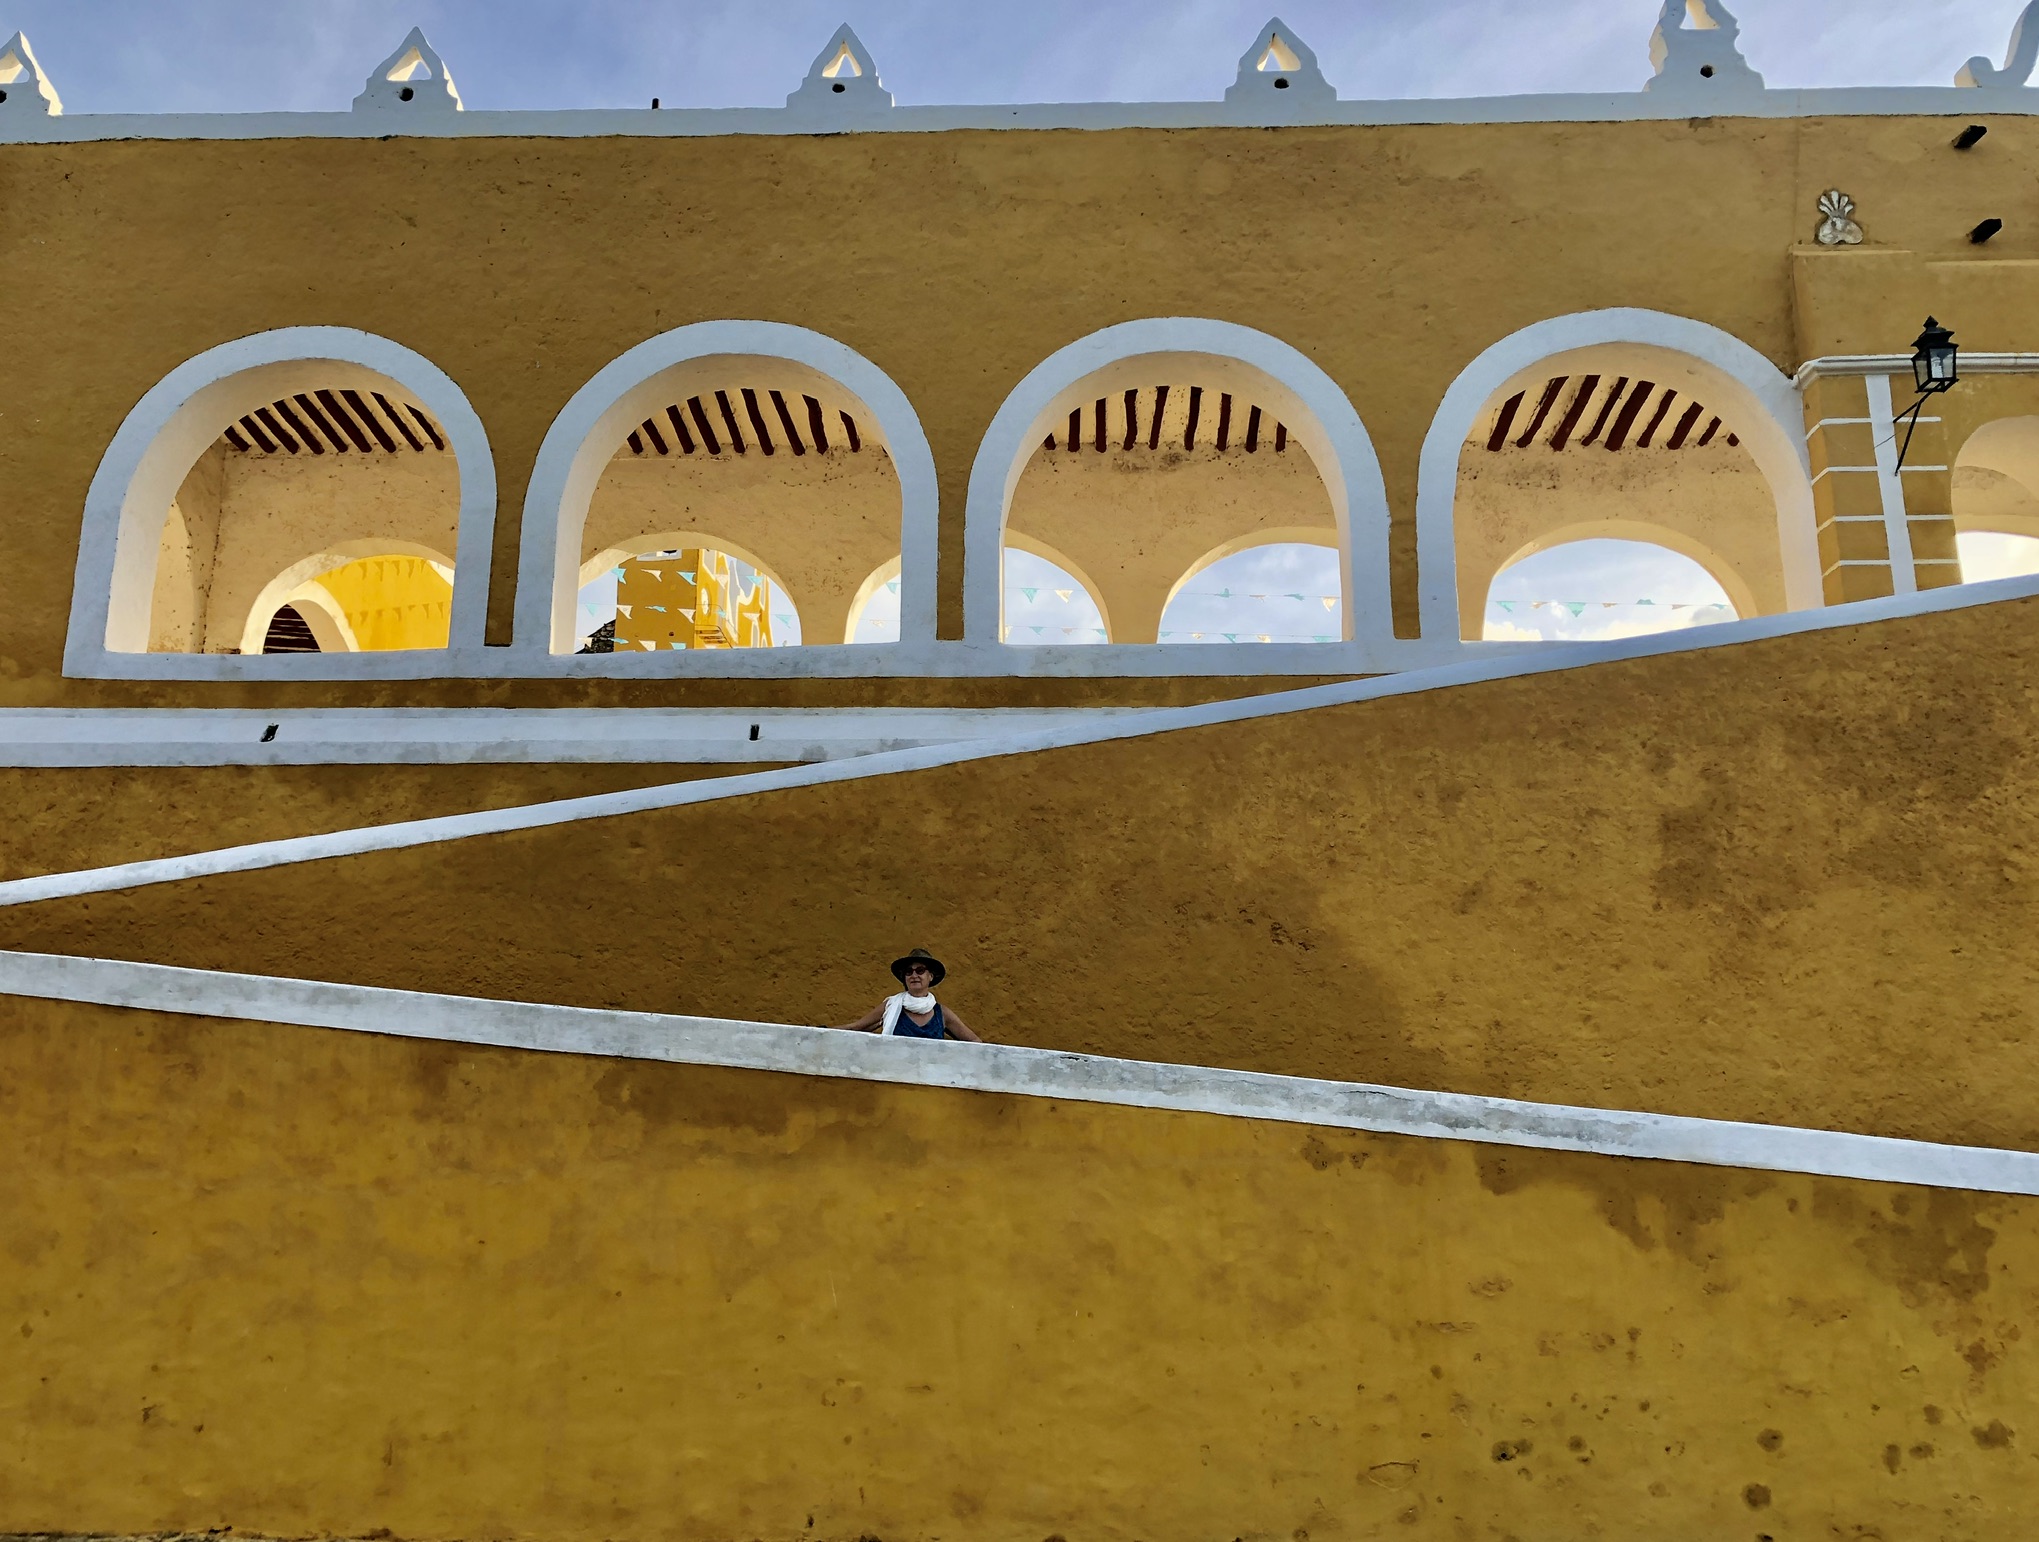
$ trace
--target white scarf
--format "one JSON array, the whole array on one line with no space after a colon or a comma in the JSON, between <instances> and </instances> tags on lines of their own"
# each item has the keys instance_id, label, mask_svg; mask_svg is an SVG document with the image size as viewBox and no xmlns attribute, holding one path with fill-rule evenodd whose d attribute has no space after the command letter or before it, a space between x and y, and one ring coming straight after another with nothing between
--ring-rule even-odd
<instances>
[{"instance_id":1,"label":"white scarf","mask_svg":"<svg viewBox=\"0 0 2039 1542\"><path fill-rule=\"evenodd\" d=\"M923 1015L934 1012L937 1004L934 995L915 996L904 991L887 998L884 1004L884 1019L880 1031L881 1035L894 1035L901 1014L905 1011Z\"/></svg>"}]
</instances>

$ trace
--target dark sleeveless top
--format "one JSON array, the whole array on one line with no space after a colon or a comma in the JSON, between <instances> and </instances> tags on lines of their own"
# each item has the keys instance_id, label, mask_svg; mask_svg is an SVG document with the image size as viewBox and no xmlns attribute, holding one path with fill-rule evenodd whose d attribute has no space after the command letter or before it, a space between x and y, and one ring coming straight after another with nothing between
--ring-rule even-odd
<instances>
[{"instance_id":1,"label":"dark sleeveless top","mask_svg":"<svg viewBox=\"0 0 2039 1542\"><path fill-rule=\"evenodd\" d=\"M945 1022L941 1006L938 1002L926 1027L917 1026L903 1008L896 1019L893 1036L897 1037L940 1040L946 1037Z\"/></svg>"}]
</instances>

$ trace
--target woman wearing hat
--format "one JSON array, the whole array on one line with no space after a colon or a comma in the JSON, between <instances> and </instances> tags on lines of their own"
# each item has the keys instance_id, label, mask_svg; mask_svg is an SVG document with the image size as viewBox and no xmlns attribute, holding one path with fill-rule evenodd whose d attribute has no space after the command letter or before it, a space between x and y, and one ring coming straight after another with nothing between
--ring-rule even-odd
<instances>
[{"instance_id":1,"label":"woman wearing hat","mask_svg":"<svg viewBox=\"0 0 2039 1542\"><path fill-rule=\"evenodd\" d=\"M878 1031L881 1035L936 1040L947 1038L976 1043L985 1042L960 1019L937 1002L931 991L947 974L944 965L924 949L917 948L892 963L891 971L906 989L890 997L854 1022L835 1026L848 1031Z\"/></svg>"}]
</instances>

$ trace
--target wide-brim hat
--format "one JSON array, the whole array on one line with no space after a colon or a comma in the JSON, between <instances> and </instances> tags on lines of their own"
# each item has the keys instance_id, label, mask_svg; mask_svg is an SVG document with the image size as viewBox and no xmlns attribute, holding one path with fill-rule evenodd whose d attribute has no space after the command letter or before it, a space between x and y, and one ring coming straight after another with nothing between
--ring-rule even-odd
<instances>
[{"instance_id":1,"label":"wide-brim hat","mask_svg":"<svg viewBox=\"0 0 2039 1542\"><path fill-rule=\"evenodd\" d=\"M890 967L895 977L903 986L908 966L914 964L922 964L932 972L933 983L938 984L945 978L946 972L945 966L924 948L914 948L906 955L893 961Z\"/></svg>"}]
</instances>

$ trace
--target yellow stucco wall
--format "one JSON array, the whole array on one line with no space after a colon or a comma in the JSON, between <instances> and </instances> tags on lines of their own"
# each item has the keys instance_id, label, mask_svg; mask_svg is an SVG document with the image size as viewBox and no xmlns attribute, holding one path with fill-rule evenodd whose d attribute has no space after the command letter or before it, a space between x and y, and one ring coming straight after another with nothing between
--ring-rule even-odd
<instances>
[{"instance_id":1,"label":"yellow stucco wall","mask_svg":"<svg viewBox=\"0 0 2039 1542\"><path fill-rule=\"evenodd\" d=\"M338 830L754 770L750 765L468 765L366 765L177 768L123 767L49 769L0 768L0 804L9 811L0 824L0 879L56 872Z\"/></svg>"},{"instance_id":2,"label":"yellow stucco wall","mask_svg":"<svg viewBox=\"0 0 2039 1542\"><path fill-rule=\"evenodd\" d=\"M2039 170L2039 151L2013 122L1967 157L1948 151L1945 119L1714 120L1641 123L589 140L142 142L0 147L0 256L16 285L45 299L15 319L14 363L0 380L0 415L28 429L0 443L1 701L204 701L199 686L55 685L84 491L105 444L138 396L178 363L219 342L265 328L318 323L357 326L418 349L466 389L488 430L500 474L491 635L506 638L524 484L544 429L579 384L644 337L691 320L742 316L816 326L863 352L898 381L926 423L942 485L942 625L959 628L963 489L980 436L1006 393L1052 349L1115 321L1170 313L1219 317L1264 329L1305 351L1349 393L1380 450L1395 516L1394 581L1401 628L1414 626L1414 464L1436 403L1468 359L1512 329L1562 313L1618 305L1653 307L1719 324L1788 369L1812 353L1900 348L1932 308L1973 348L2039 347L2039 293L2021 278L2032 255L2015 222L1979 256L1963 233ZM1820 189L1850 190L1873 247L1848 253L1806 248ZM482 701L496 687L429 683L376 688L374 701ZM521 687L518 699L618 700L617 687ZM815 186L857 218L815 220ZM793 687L753 688L754 699L784 701ZM659 699L694 700L699 688L674 684Z\"/></svg>"},{"instance_id":3,"label":"yellow stucco wall","mask_svg":"<svg viewBox=\"0 0 2039 1542\"><path fill-rule=\"evenodd\" d=\"M136 1532L229 1527L246 1535L632 1539L1513 1537L2020 1536L2039 1524L2031 1450L2039 1201L1493 1148L1082 1104L415 1042L0 999L0 1169L9 1267L0 1272L0 1532Z\"/></svg>"},{"instance_id":4,"label":"yellow stucco wall","mask_svg":"<svg viewBox=\"0 0 2039 1542\"><path fill-rule=\"evenodd\" d=\"M1609 1106L2039 1149L2039 1045L2026 1026L2038 992L2039 602L2030 600L1734 646L1626 661L1271 718L551 828L0 910L0 945L515 998L808 1022L846 1021L892 988L883 961L925 944L951 965L945 992L974 1028L995 1038L1102 1053ZM706 883L721 896L710 908L619 913L611 895L696 892ZM729 851L741 849L746 882L724 891Z\"/></svg>"}]
</instances>

